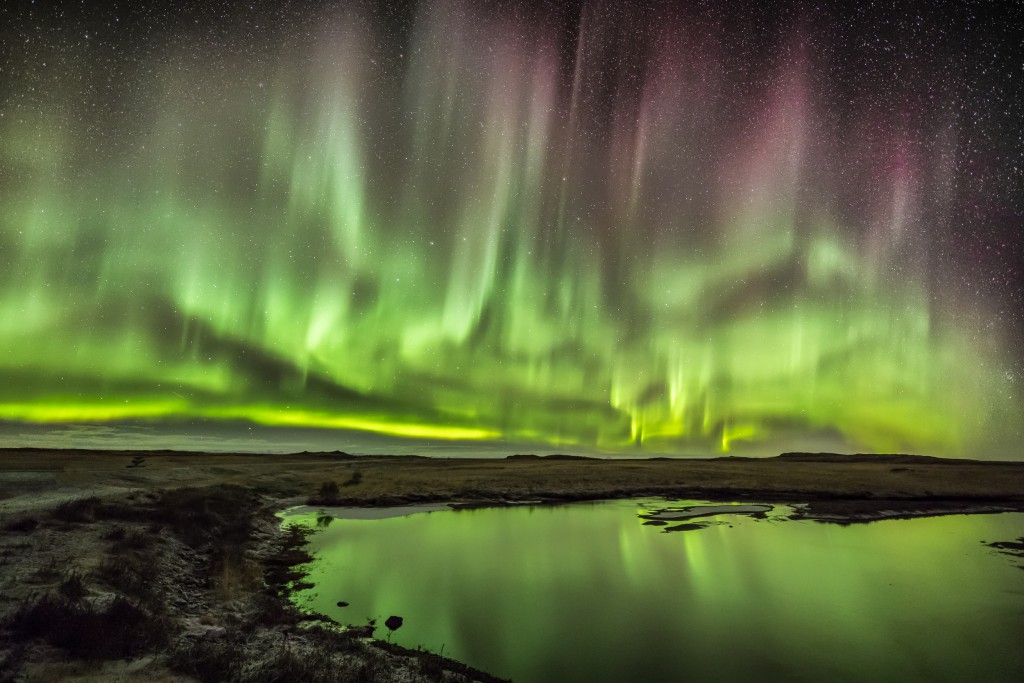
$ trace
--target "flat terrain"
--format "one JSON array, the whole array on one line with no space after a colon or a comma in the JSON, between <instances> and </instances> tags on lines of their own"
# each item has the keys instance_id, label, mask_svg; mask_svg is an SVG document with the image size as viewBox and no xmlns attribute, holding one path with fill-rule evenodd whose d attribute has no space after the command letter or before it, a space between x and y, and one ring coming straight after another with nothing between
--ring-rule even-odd
<instances>
[{"instance_id":1,"label":"flat terrain","mask_svg":"<svg viewBox=\"0 0 1024 683\"><path fill-rule=\"evenodd\" d=\"M905 504L995 505L1024 508L1024 462L996 462L940 459L911 456L867 456L801 455L762 459L569 459L528 457L508 459L434 459L406 456L383 457L328 454L260 455L157 452L109 452L22 450L0 450L0 514L26 510L80 495L102 495L234 483L278 499L315 497L323 482L340 484L335 504L380 505L431 501L502 502L537 500L549 501L654 496L720 499L755 498L784 502L814 502L822 511L843 501L867 509L901 501Z\"/></svg>"},{"instance_id":2,"label":"flat terrain","mask_svg":"<svg viewBox=\"0 0 1024 683\"><path fill-rule=\"evenodd\" d=\"M287 594L305 578L299 566L308 561L302 533L282 529L274 513L293 504L368 506L437 502L468 506L631 497L681 498L794 504L802 518L845 524L895 517L1024 509L1024 464L942 460L910 456L788 455L770 459L611 460L525 457L506 459L439 459L318 454L266 455L146 452L0 450L0 681L233 681L249 683L289 680L329 683L344 682L494 681L493 677L430 653L406 650L372 637L384 629L372 623L344 631L316 616L297 612ZM1016 552L1021 542L1001 538L993 547Z\"/></svg>"}]
</instances>

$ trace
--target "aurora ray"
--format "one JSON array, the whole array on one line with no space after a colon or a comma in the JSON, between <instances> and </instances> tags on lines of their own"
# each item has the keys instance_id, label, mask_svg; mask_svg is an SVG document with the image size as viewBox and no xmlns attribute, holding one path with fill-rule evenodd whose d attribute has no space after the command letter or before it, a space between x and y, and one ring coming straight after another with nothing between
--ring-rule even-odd
<instances>
[{"instance_id":1,"label":"aurora ray","mask_svg":"<svg viewBox=\"0 0 1024 683\"><path fill-rule=\"evenodd\" d=\"M1008 443L1020 412L1011 382L1014 363L1010 332L998 315L999 297L959 246L976 227L965 170L957 88L864 95L853 86L863 80L884 91L881 75L862 67L832 84L830 32L815 22L785 21L750 44L727 22L700 11L637 10L627 3L586 3L570 32L542 8L497 9L466 2L420 3L402 31L370 10L326 10L278 21L271 12L222 22L202 36L175 26L139 41L116 37L113 8L98 28L22 17L28 41L4 52L8 82L0 108L0 419L46 423L195 418L365 430L406 437L527 441L619 451L696 452L769 449L825 433L859 449L967 454Z\"/></svg>"}]
</instances>

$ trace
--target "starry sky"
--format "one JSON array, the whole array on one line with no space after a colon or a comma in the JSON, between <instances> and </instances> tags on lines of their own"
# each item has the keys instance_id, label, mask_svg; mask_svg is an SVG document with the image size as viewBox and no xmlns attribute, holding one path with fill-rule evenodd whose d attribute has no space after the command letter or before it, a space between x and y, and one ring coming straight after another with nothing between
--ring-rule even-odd
<instances>
[{"instance_id":1,"label":"starry sky","mask_svg":"<svg viewBox=\"0 0 1024 683\"><path fill-rule=\"evenodd\" d=\"M525 445L552 452L773 455L784 449L895 452L1016 459L1024 454L1020 384L1024 379L1024 66L1020 46L1024 9L987 2L930 3L529 1L315 2L37 2L0 6L0 445L120 445L175 446L217 443L263 450L315 443L328 449L495 453Z\"/></svg>"}]
</instances>

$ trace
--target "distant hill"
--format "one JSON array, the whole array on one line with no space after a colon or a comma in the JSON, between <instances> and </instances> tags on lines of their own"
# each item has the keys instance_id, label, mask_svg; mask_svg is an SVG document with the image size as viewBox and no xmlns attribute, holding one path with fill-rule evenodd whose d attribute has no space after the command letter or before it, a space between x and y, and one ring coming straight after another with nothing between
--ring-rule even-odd
<instances>
[{"instance_id":1,"label":"distant hill","mask_svg":"<svg viewBox=\"0 0 1024 683\"><path fill-rule=\"evenodd\" d=\"M538 455L534 454L515 454L506 456L505 460L538 460L542 459L547 460L595 460L596 458L585 456L565 454Z\"/></svg>"},{"instance_id":2,"label":"distant hill","mask_svg":"<svg viewBox=\"0 0 1024 683\"><path fill-rule=\"evenodd\" d=\"M886 454L864 453L853 454L825 453L788 452L778 455L775 459L788 461L833 463L838 462L865 461L879 463L922 464L926 463L933 464L944 463L955 464L964 460L949 459L931 456L908 454Z\"/></svg>"},{"instance_id":3,"label":"distant hill","mask_svg":"<svg viewBox=\"0 0 1024 683\"><path fill-rule=\"evenodd\" d=\"M600 457L566 454L514 454L500 458L488 455L476 457L487 460L526 461L593 461L621 459L635 461L677 461L681 460L726 461L798 462L847 464L857 462L867 463L913 465L1012 464L1024 466L1024 461L995 461L961 458L945 458L933 456L894 453L888 454L867 453L847 454L824 452L815 453L803 452L786 452L773 457L740 456L730 455L711 457L677 456L656 456L645 458L634 455L612 455ZM427 456L415 454L352 454L342 451L307 451L287 453L263 453L216 451L212 452L164 449L114 449L23 447L0 447L0 456L31 453L48 454L86 455L149 457L166 457L199 455L212 456L258 456L273 459L303 458L333 460L411 460L447 459L447 456Z\"/></svg>"},{"instance_id":4,"label":"distant hill","mask_svg":"<svg viewBox=\"0 0 1024 683\"><path fill-rule=\"evenodd\" d=\"M330 451L306 451L286 453L263 453L240 451L212 451L165 449L68 448L54 447L0 447L0 455L7 453L66 453L70 455L88 455L141 456L150 457L204 455L214 456L259 455L269 457L287 457L306 456L327 457L345 460L371 456L354 455L340 450ZM414 456L372 456L375 457L414 457L419 458L424 456L412 455Z\"/></svg>"}]
</instances>

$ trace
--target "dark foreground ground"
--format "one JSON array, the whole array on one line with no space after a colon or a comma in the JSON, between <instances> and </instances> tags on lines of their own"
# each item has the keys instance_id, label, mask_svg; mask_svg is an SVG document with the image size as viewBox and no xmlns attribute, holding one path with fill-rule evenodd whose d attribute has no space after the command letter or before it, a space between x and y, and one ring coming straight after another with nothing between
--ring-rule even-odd
<instances>
[{"instance_id":1,"label":"dark foreground ground","mask_svg":"<svg viewBox=\"0 0 1024 683\"><path fill-rule=\"evenodd\" d=\"M354 457L343 454L225 455L154 452L115 453L74 451L0 450L0 681L415 681L490 681L487 675L426 652L404 650L372 637L386 635L371 625L346 632L323 618L298 613L287 600L288 591L303 575L293 568L307 560L301 534L280 529L273 514L284 507L311 500L322 505L390 505L434 501L476 505L650 496L807 504L802 516L824 522L854 523L889 517L1024 509L1024 464L941 460L908 456L791 456L761 460L591 460L526 457L507 460L443 460L409 457Z\"/></svg>"}]
</instances>

